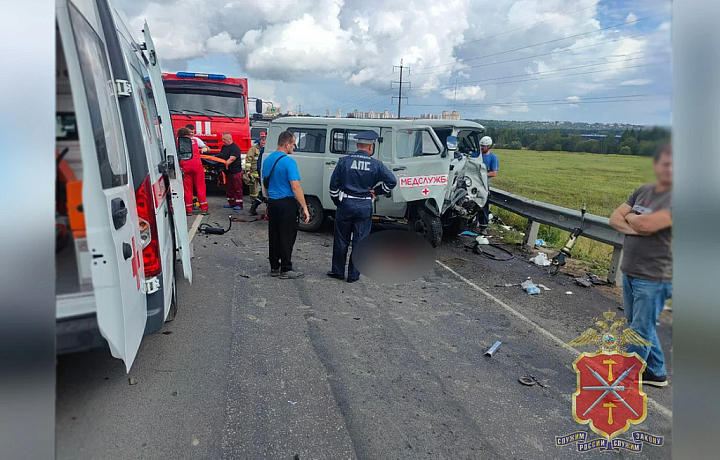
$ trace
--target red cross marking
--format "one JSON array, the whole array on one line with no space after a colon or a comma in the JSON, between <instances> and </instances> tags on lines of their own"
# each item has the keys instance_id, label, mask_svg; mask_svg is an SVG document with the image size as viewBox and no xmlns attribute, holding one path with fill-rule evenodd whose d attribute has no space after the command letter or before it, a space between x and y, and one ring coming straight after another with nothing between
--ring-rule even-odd
<instances>
[{"instance_id":1,"label":"red cross marking","mask_svg":"<svg viewBox=\"0 0 720 460\"><path fill-rule=\"evenodd\" d=\"M430 193L430 190L428 188L424 188L422 191L423 195L425 195L425 196Z\"/></svg>"}]
</instances>

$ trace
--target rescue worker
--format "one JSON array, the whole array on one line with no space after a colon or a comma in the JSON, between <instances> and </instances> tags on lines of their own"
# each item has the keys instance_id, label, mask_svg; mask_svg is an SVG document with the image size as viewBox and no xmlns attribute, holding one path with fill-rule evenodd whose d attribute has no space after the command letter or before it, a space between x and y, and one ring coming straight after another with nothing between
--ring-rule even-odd
<instances>
[{"instance_id":1,"label":"rescue worker","mask_svg":"<svg viewBox=\"0 0 720 460\"><path fill-rule=\"evenodd\" d=\"M245 183L249 187L252 204L248 214L255 216L257 214L257 207L263 202L258 196L261 190L259 171L259 161L264 151L266 140L266 132L261 132L258 142L250 148L247 154L244 169L243 179Z\"/></svg>"},{"instance_id":2,"label":"rescue worker","mask_svg":"<svg viewBox=\"0 0 720 460\"><path fill-rule=\"evenodd\" d=\"M345 270L348 248L352 238L353 251L362 239L370 233L372 223L373 201L376 194L388 194L397 184L397 180L382 162L372 157L374 150L374 142L379 136L373 131L363 131L354 136L357 142L357 152L340 158L330 180L330 195L337 208L335 219L332 268L326 275L341 280L345 279ZM359 280L360 273L355 266L351 255L348 269L347 282L351 283Z\"/></svg>"},{"instance_id":3,"label":"rescue worker","mask_svg":"<svg viewBox=\"0 0 720 460\"><path fill-rule=\"evenodd\" d=\"M243 172L241 158L241 150L238 145L234 143L231 133L223 133L222 138L223 146L218 156L228 161L225 173L226 179L226 195L228 202L223 208L232 208L236 211L243 210Z\"/></svg>"},{"instance_id":4,"label":"rescue worker","mask_svg":"<svg viewBox=\"0 0 720 460\"><path fill-rule=\"evenodd\" d=\"M191 216L193 207L193 187L196 191L202 215L208 215L209 208L206 195L206 189L204 173L202 163L200 156L200 149L196 141L192 137L190 131L186 128L180 128L177 133L178 138L183 137L192 138L193 154L192 159L180 161L180 165L183 172L184 198L186 211L186 216Z\"/></svg>"},{"instance_id":5,"label":"rescue worker","mask_svg":"<svg viewBox=\"0 0 720 460\"><path fill-rule=\"evenodd\" d=\"M208 153L210 149L209 148L200 138L196 136L196 128L194 124L186 124L185 127L186 128L190 131L191 136L197 143L201 154L202 153Z\"/></svg>"}]
</instances>

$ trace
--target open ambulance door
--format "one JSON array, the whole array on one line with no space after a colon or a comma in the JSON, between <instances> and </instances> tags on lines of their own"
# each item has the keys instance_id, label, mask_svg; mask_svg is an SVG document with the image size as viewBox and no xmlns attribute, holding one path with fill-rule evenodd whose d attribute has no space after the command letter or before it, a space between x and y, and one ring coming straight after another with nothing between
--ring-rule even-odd
<instances>
[{"instance_id":1,"label":"open ambulance door","mask_svg":"<svg viewBox=\"0 0 720 460\"><path fill-rule=\"evenodd\" d=\"M172 124L171 118L162 80L162 75L159 62L147 22L145 22L143 28L146 50L149 63L148 70L150 81L154 91L157 111L161 121L162 138L165 150L165 163L170 184L173 209L173 215L176 238L176 248L180 253L184 276L188 281L192 282L191 256L190 245L184 199L183 178L177 155L176 139Z\"/></svg>"},{"instance_id":2,"label":"open ambulance door","mask_svg":"<svg viewBox=\"0 0 720 460\"><path fill-rule=\"evenodd\" d=\"M116 96L116 84L110 68L102 32L94 2L81 2L79 7L65 0L58 0L56 8L57 23L70 81L83 163L82 207L85 221L88 249L92 257L91 271L98 326L101 333L108 343L113 356L123 360L128 371L134 361L142 339L147 319L146 296L141 288L145 284L136 202Z\"/></svg>"}]
</instances>

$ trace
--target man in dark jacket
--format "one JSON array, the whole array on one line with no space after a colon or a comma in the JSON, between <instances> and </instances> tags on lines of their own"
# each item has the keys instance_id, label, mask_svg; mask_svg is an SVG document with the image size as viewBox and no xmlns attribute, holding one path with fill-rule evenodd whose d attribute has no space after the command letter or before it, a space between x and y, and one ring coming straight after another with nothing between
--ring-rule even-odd
<instances>
[{"instance_id":1,"label":"man in dark jacket","mask_svg":"<svg viewBox=\"0 0 720 460\"><path fill-rule=\"evenodd\" d=\"M220 152L219 157L228 161L227 171L225 171L226 177L226 195L229 203L223 207L227 208L232 208L237 211L243 209L243 191L241 150L233 141L231 133L223 133L223 146Z\"/></svg>"}]
</instances>

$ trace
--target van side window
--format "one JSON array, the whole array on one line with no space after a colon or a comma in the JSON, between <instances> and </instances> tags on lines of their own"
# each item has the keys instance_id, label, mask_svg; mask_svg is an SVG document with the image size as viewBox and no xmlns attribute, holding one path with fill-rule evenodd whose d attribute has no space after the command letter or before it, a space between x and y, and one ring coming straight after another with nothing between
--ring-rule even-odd
<instances>
[{"instance_id":1,"label":"van side window","mask_svg":"<svg viewBox=\"0 0 720 460\"><path fill-rule=\"evenodd\" d=\"M398 130L396 142L396 154L398 159L427 156L428 155L436 155L440 153L440 149L433 140L430 134L427 130L414 130Z\"/></svg>"},{"instance_id":2,"label":"van side window","mask_svg":"<svg viewBox=\"0 0 720 460\"><path fill-rule=\"evenodd\" d=\"M120 125L119 115L114 96L115 91L103 42L87 21L70 2L69 6L71 22L77 46L80 64L94 138L103 190L123 185L128 184L127 161Z\"/></svg>"},{"instance_id":3,"label":"van side window","mask_svg":"<svg viewBox=\"0 0 720 460\"><path fill-rule=\"evenodd\" d=\"M296 145L295 152L324 153L326 145L326 129L312 129L291 127L287 129L294 134L296 139Z\"/></svg>"},{"instance_id":4,"label":"van side window","mask_svg":"<svg viewBox=\"0 0 720 460\"><path fill-rule=\"evenodd\" d=\"M332 139L331 152L339 154L349 154L357 151L357 144L355 137L357 134L367 130L352 130L336 129L332 131Z\"/></svg>"}]
</instances>

